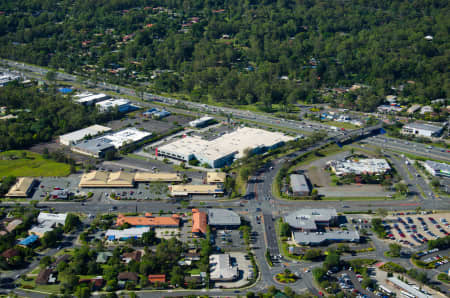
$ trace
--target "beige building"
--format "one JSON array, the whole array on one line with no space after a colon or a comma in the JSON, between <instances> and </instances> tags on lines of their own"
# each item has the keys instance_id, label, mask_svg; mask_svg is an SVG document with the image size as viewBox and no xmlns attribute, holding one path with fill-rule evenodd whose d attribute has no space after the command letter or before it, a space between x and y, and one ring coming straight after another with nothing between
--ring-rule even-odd
<instances>
[{"instance_id":1,"label":"beige building","mask_svg":"<svg viewBox=\"0 0 450 298\"><path fill-rule=\"evenodd\" d=\"M182 176L177 173L161 172L157 173L145 172L136 172L134 178L135 182L181 182L182 180Z\"/></svg>"},{"instance_id":2,"label":"beige building","mask_svg":"<svg viewBox=\"0 0 450 298\"><path fill-rule=\"evenodd\" d=\"M175 173L161 173L141 172L131 173L123 171L113 172L112 173L100 171L91 171L93 172L86 173L82 175L79 187L103 187L107 188L110 187L134 187L134 182L181 182L182 178L179 174Z\"/></svg>"},{"instance_id":3,"label":"beige building","mask_svg":"<svg viewBox=\"0 0 450 298\"><path fill-rule=\"evenodd\" d=\"M171 197L172 196L178 196L201 195L222 195L224 192L221 186L215 185L201 184L203 185L189 185L185 184L181 185L170 185L169 188Z\"/></svg>"},{"instance_id":4,"label":"beige building","mask_svg":"<svg viewBox=\"0 0 450 298\"><path fill-rule=\"evenodd\" d=\"M112 173L97 171L92 171L94 172L87 173L82 175L81 180L78 187L134 187L134 174L121 171Z\"/></svg>"},{"instance_id":5,"label":"beige building","mask_svg":"<svg viewBox=\"0 0 450 298\"><path fill-rule=\"evenodd\" d=\"M226 179L226 173L222 172L209 172L207 173L206 182L208 184L224 184Z\"/></svg>"},{"instance_id":6,"label":"beige building","mask_svg":"<svg viewBox=\"0 0 450 298\"><path fill-rule=\"evenodd\" d=\"M18 178L16 183L12 186L6 195L8 197L27 197L29 196L34 185L35 185L36 179L32 177L22 177Z\"/></svg>"}]
</instances>

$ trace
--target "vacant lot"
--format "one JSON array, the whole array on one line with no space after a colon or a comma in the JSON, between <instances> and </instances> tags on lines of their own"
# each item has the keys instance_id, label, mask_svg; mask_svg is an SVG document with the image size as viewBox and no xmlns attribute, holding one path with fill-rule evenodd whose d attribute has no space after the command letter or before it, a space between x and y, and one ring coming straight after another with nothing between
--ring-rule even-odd
<instances>
[{"instance_id":1,"label":"vacant lot","mask_svg":"<svg viewBox=\"0 0 450 298\"><path fill-rule=\"evenodd\" d=\"M48 159L44 159L41 155L30 151L20 150L12 150L0 153L0 177L11 175L16 176L66 176L70 173L70 169L69 165L63 163L59 163Z\"/></svg>"}]
</instances>

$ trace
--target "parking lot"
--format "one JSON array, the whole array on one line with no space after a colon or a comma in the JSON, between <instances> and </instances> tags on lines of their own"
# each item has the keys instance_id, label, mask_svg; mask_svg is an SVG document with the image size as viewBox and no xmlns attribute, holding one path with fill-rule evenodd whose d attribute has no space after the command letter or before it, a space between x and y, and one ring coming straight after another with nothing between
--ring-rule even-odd
<instances>
[{"instance_id":1,"label":"parking lot","mask_svg":"<svg viewBox=\"0 0 450 298\"><path fill-rule=\"evenodd\" d=\"M235 251L241 251L245 249L245 246L241 231L239 230L216 230L212 232L212 236L218 249L222 249L226 252Z\"/></svg>"},{"instance_id":2,"label":"parking lot","mask_svg":"<svg viewBox=\"0 0 450 298\"><path fill-rule=\"evenodd\" d=\"M176 128L176 124L184 126L190 121L194 119L188 116L180 115L171 115L162 119L158 120L142 116L140 111L128 115L121 119L110 121L104 125L111 128L114 130L118 130L129 126L134 127L138 129L142 129L146 131L159 134L168 132L172 129Z\"/></svg>"},{"instance_id":3,"label":"parking lot","mask_svg":"<svg viewBox=\"0 0 450 298\"><path fill-rule=\"evenodd\" d=\"M411 247L425 244L428 240L432 240L437 238L444 237L450 234L450 228L449 224L450 220L450 213L440 213L438 214L410 215L387 216L383 222L386 230L389 241L395 241L402 245Z\"/></svg>"}]
</instances>

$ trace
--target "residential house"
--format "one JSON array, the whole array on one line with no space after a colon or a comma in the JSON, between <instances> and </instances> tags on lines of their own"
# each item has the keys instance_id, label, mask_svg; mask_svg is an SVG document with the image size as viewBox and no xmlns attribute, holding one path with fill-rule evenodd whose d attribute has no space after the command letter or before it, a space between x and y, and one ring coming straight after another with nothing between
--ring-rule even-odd
<instances>
[{"instance_id":1,"label":"residential house","mask_svg":"<svg viewBox=\"0 0 450 298\"><path fill-rule=\"evenodd\" d=\"M49 284L49 282L53 269L49 268L46 268L41 270L35 280L35 283L40 285L44 285Z\"/></svg>"},{"instance_id":2,"label":"residential house","mask_svg":"<svg viewBox=\"0 0 450 298\"><path fill-rule=\"evenodd\" d=\"M158 283L165 283L166 281L166 275L164 274L154 274L152 275L148 275L148 280L151 284Z\"/></svg>"},{"instance_id":3,"label":"residential house","mask_svg":"<svg viewBox=\"0 0 450 298\"><path fill-rule=\"evenodd\" d=\"M123 253L122 256L122 261L126 263L127 264L133 260L137 262L140 262L142 254L142 252L138 250L128 253Z\"/></svg>"},{"instance_id":4,"label":"residential house","mask_svg":"<svg viewBox=\"0 0 450 298\"><path fill-rule=\"evenodd\" d=\"M138 273L130 272L120 272L117 277L119 281L131 281L136 282L140 279L139 278L137 274Z\"/></svg>"},{"instance_id":5,"label":"residential house","mask_svg":"<svg viewBox=\"0 0 450 298\"><path fill-rule=\"evenodd\" d=\"M107 263L108 259L113 256L113 253L108 251L104 252L99 252L96 259L96 262L102 264Z\"/></svg>"}]
</instances>

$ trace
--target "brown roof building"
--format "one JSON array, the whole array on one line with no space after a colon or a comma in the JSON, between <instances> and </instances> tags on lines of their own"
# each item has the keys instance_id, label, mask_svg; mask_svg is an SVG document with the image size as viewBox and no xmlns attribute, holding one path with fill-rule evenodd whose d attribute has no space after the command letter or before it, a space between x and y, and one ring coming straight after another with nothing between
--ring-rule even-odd
<instances>
[{"instance_id":1,"label":"brown roof building","mask_svg":"<svg viewBox=\"0 0 450 298\"><path fill-rule=\"evenodd\" d=\"M133 281L137 282L138 280L138 275L136 273L132 272L120 272L118 275L118 280L123 281Z\"/></svg>"},{"instance_id":2,"label":"brown roof building","mask_svg":"<svg viewBox=\"0 0 450 298\"><path fill-rule=\"evenodd\" d=\"M41 270L36 278L35 283L43 285L48 284L49 278L53 270L54 269L46 268Z\"/></svg>"},{"instance_id":3,"label":"brown roof building","mask_svg":"<svg viewBox=\"0 0 450 298\"><path fill-rule=\"evenodd\" d=\"M20 254L21 253L17 250L13 248L11 248L6 250L1 254L5 259L7 259L8 260L16 256L19 256Z\"/></svg>"},{"instance_id":4,"label":"brown roof building","mask_svg":"<svg viewBox=\"0 0 450 298\"><path fill-rule=\"evenodd\" d=\"M129 253L123 253L122 256L122 260L126 263L128 263L133 260L137 262L140 262L142 254L142 252L137 250Z\"/></svg>"}]
</instances>

